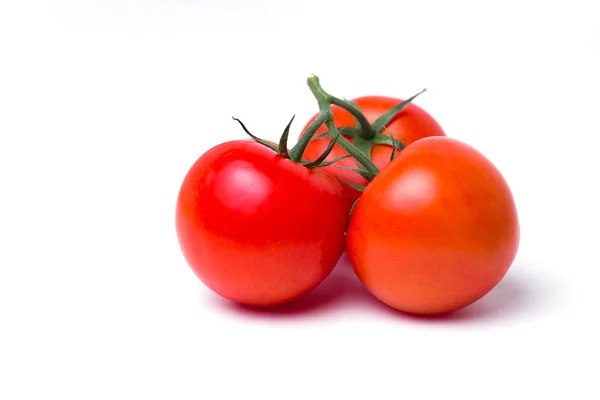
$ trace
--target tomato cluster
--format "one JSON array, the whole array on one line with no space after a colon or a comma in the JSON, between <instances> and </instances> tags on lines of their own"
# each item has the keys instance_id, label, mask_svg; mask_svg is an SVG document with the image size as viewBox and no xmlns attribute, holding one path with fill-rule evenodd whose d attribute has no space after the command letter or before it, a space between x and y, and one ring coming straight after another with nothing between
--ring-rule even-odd
<instances>
[{"instance_id":1,"label":"tomato cluster","mask_svg":"<svg viewBox=\"0 0 600 400\"><path fill-rule=\"evenodd\" d=\"M498 284L514 260L519 244L519 225L516 208L510 189L502 175L486 157L472 147L448 136L430 114L412 102L415 96L407 100L378 96L361 97L348 102L327 94L321 87L317 77L310 77L308 83L319 104L320 112L308 121L296 145L291 149L286 148L291 120L277 144L255 137L238 121L251 138L223 143L209 150L194 163L182 182L176 205L176 229L182 252L191 268L204 284L223 297L236 302L259 307L273 307L293 301L314 289L329 275L345 250L357 276L371 294L389 306L408 313L425 314L447 313L464 307L480 299Z\"/></svg>"}]
</instances>

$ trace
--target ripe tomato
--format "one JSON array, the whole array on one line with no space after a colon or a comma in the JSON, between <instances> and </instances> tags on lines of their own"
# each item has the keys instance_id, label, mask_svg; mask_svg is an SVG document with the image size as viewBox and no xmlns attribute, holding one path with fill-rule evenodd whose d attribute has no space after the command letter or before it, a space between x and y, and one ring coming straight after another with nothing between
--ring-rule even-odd
<instances>
[{"instance_id":1,"label":"ripe tomato","mask_svg":"<svg viewBox=\"0 0 600 400\"><path fill-rule=\"evenodd\" d=\"M344 204L344 192L340 184L332 177L318 170L312 170L290 160L251 140L240 140L217 145L198 159L187 173L179 192L176 209L176 229L181 249L192 270L204 284L221 296L236 302L254 306L276 306L293 300L312 290L332 271L344 249L344 230L349 210Z\"/></svg>"},{"instance_id":2,"label":"ripe tomato","mask_svg":"<svg viewBox=\"0 0 600 400\"><path fill-rule=\"evenodd\" d=\"M480 153L464 143L445 137L433 137L420 140L403 150L395 160L378 174L368 186L355 207L347 231L347 251L352 265L360 280L373 295L390 306L406 312L422 314L446 313L467 306L487 294L504 276L514 259L519 246L519 226L516 209L511 192L505 180L493 164Z\"/></svg>"},{"instance_id":3,"label":"ripe tomato","mask_svg":"<svg viewBox=\"0 0 600 400\"><path fill-rule=\"evenodd\" d=\"M424 137L437 136L445 136L443 129L425 110L413 103L409 103L399 114L395 116L380 134L387 135L391 132L394 138L399 140L406 146ZM401 99L379 96L366 96L352 100L360 109L367 119L371 123L391 108L403 102ZM322 168L322 170L337 178L341 178L350 183L361 186L366 186L368 182L362 177L353 171L335 167L342 165L358 168L357 162L352 158L347 158L336 163ZM372 148L370 156L375 165L381 170L389 163L393 148L386 144L375 144ZM356 127L353 116L347 111L333 104L332 110L336 127ZM304 154L305 160L315 160L329 144L329 138L312 140ZM342 183L351 204L362 194L357 190L347 185ZM330 160L348 153L337 144L326 160ZM327 128L323 124L316 134L326 132ZM304 127L303 132L317 116L315 114ZM353 139L346 137L352 144Z\"/></svg>"}]
</instances>

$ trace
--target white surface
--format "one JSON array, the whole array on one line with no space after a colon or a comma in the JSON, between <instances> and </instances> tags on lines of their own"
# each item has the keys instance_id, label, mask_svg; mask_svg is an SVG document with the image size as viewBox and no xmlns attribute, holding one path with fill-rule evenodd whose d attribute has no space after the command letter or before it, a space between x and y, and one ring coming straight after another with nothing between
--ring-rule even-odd
<instances>
[{"instance_id":1,"label":"white surface","mask_svg":"<svg viewBox=\"0 0 600 400\"><path fill-rule=\"evenodd\" d=\"M1 2L0 11L0 399L8 399L434 399L557 398L600 399L597 379L599 280L599 111L600 31L592 1L549 2L401 1L335 2L303 1L79 1ZM521 217L522 241L518 258L503 282L484 299L449 319L416 319L393 312L364 293L345 264L311 295L283 312L252 312L220 300L200 284L182 259L174 233L174 204L180 182L192 162L213 144L244 136L230 116L241 117L254 132L275 139L295 112L294 137L317 108L304 80L314 72L328 91L349 98L370 93L406 97L426 87L417 103L432 113L449 134L479 148L501 169L514 191Z\"/></svg>"}]
</instances>

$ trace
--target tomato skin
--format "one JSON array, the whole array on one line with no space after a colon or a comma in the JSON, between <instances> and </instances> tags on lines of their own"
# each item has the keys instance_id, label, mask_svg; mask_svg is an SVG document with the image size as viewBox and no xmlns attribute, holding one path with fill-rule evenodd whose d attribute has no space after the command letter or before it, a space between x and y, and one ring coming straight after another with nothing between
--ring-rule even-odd
<instances>
[{"instance_id":1,"label":"tomato skin","mask_svg":"<svg viewBox=\"0 0 600 400\"><path fill-rule=\"evenodd\" d=\"M444 137L424 138L407 148L372 180L355 207L348 226L346 246L350 261L359 279L374 296L390 306L402 311L419 314L447 313L464 307L483 297L502 279L516 256L520 236L517 212L511 192L504 178L491 162L475 149L457 140Z\"/></svg>"},{"instance_id":2,"label":"tomato skin","mask_svg":"<svg viewBox=\"0 0 600 400\"><path fill-rule=\"evenodd\" d=\"M446 136L444 131L434 118L423 109L415 104L411 103L406 107L387 125L387 130L392 133L395 138L402 141L405 147L424 137L437 136ZM402 99L380 96L364 96L352 100L361 110L371 124L380 116L393 107L403 102ZM352 158L348 158L322 168L323 171L337 178L341 178L356 185L366 186L368 182L359 175L352 171L335 167L335 165L344 165L357 168L359 164ZM375 145L372 150L371 157L375 165L380 169L384 168L390 161L392 147L387 145ZM353 116L349 112L333 104L332 110L336 127L356 126ZM304 154L306 160L314 160L321 155L329 143L329 138L312 140ZM360 197L360 192L344 184L343 185L351 204ZM337 144L332 152L327 159L328 160L348 154ZM328 128L324 125L318 129L317 134L326 132ZM311 118L302 131L304 131L317 116ZM389 135L387 131L383 130L382 134Z\"/></svg>"},{"instance_id":3,"label":"tomato skin","mask_svg":"<svg viewBox=\"0 0 600 400\"><path fill-rule=\"evenodd\" d=\"M343 188L334 178L317 170L311 170L282 157L271 150L251 140L239 140L216 145L197 160L186 175L179 192L176 209L176 229L180 246L187 262L200 280L216 293L230 300L248 305L267 307L280 305L296 299L314 288L332 271L344 249L344 230L349 210L345 205Z\"/></svg>"}]
</instances>

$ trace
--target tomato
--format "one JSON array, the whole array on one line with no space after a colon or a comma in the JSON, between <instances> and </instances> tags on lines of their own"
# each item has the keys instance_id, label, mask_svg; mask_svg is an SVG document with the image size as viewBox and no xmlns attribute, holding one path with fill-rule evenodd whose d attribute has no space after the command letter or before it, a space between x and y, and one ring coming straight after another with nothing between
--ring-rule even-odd
<instances>
[{"instance_id":1,"label":"tomato","mask_svg":"<svg viewBox=\"0 0 600 400\"><path fill-rule=\"evenodd\" d=\"M253 306L269 307L289 302L312 290L332 271L344 249L344 232L349 210L345 205L343 188L334 178L316 169L309 169L278 154L252 140L237 140L218 145L207 152L195 162L185 177L178 196L176 210L176 231L183 254L192 270L203 283L219 295L233 301Z\"/></svg>"},{"instance_id":2,"label":"tomato","mask_svg":"<svg viewBox=\"0 0 600 400\"><path fill-rule=\"evenodd\" d=\"M359 279L374 296L390 306L405 312L421 314L447 313L469 305L487 294L503 277L515 258L519 243L519 222L513 197L505 179L492 163L475 149L457 140L444 137L432 137L420 140L404 149L395 160L380 172L367 187L354 209L348 226L346 246L350 261Z\"/></svg>"},{"instance_id":3,"label":"tomato","mask_svg":"<svg viewBox=\"0 0 600 400\"><path fill-rule=\"evenodd\" d=\"M437 136L445 136L445 133L439 124L425 110L413 103L409 103L399 114L394 117L384 130L378 133L388 136L390 131L394 138L399 140L406 146L424 137ZM367 119L371 123L391 108L403 102L401 99L379 96L366 96L352 100L360 109ZM352 158L348 158L321 169L337 178L341 178L349 183L361 186L366 186L368 182L362 177L353 171L336 167L336 165L347 166L358 168L357 162ZM386 144L375 144L372 148L370 156L376 166L381 169L389 163L393 147ZM356 127L353 116L347 111L334 104L331 108L336 127ZM303 154L306 160L315 160L329 144L329 138L314 139ZM360 196L360 192L343 183L344 188L351 204ZM347 154L340 146L336 145L327 160ZM323 124L316 134L326 132L327 128ZM306 125L303 132L317 116L316 114ZM345 137L352 143L352 138Z\"/></svg>"}]
</instances>

